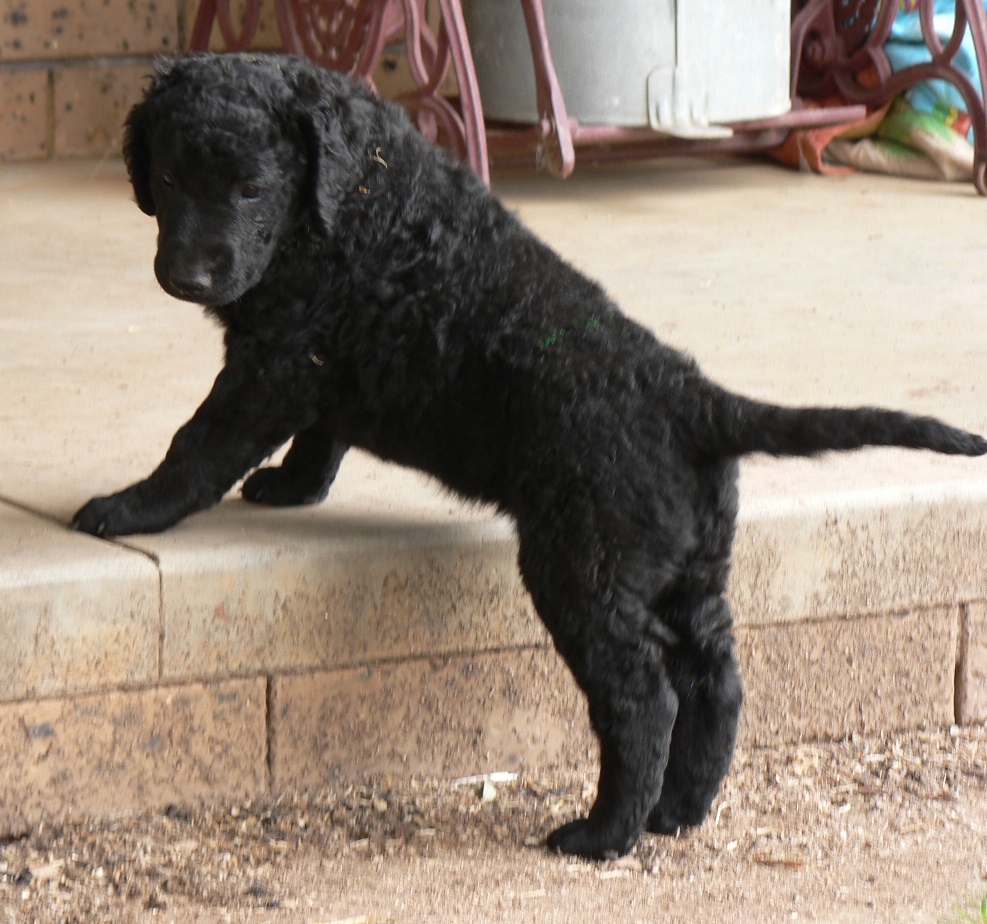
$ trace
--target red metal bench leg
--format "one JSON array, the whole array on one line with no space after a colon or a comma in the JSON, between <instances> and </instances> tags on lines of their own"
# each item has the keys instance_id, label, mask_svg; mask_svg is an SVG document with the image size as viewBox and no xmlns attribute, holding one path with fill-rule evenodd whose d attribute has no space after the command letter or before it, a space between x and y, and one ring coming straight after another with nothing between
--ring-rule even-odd
<instances>
[{"instance_id":1,"label":"red metal bench leg","mask_svg":"<svg viewBox=\"0 0 987 924\"><path fill-rule=\"evenodd\" d=\"M541 139L540 148L545 158L545 163L550 173L562 178L569 176L574 169L575 153L569 118L549 46L542 0L521 0L532 53L535 75Z\"/></svg>"},{"instance_id":2,"label":"red metal bench leg","mask_svg":"<svg viewBox=\"0 0 987 924\"><path fill-rule=\"evenodd\" d=\"M482 107L464 20L459 0L439 0L442 20L436 37L425 19L425 0L300 0L275 0L276 17L285 51L303 54L321 65L371 81L386 41L403 33L414 79L420 90L403 99L422 130L434 140L440 132L484 181L489 184L489 169ZM247 50L256 32L259 16L259 0L247 0L243 29L237 34L231 24L230 0L201 0L189 41L190 50L207 50L214 24L218 22L227 51ZM461 115L438 93L451 59L460 89Z\"/></svg>"},{"instance_id":3,"label":"red metal bench leg","mask_svg":"<svg viewBox=\"0 0 987 924\"><path fill-rule=\"evenodd\" d=\"M484 119L479 89L464 19L459 0L439 0L442 19L442 28L447 35L460 93L460 101L468 160L472 168L483 181L489 185L489 167Z\"/></svg>"},{"instance_id":4,"label":"red metal bench leg","mask_svg":"<svg viewBox=\"0 0 987 924\"><path fill-rule=\"evenodd\" d=\"M424 0L274 0L285 49L307 55L321 64L370 79L388 39L403 34L418 91L403 99L424 132L434 139L441 134L486 182L489 178L487 138L478 86L460 0L438 0L443 22L435 35L426 21ZM921 80L937 78L949 81L962 94L972 123L975 148L974 181L979 191L987 195L987 20L981 0L957 0L954 33L943 45L933 29L934 0L918 0L922 30L933 60L892 73L884 48L899 5L878 0L809 0L801 5L793 23L793 85L802 96L824 96L838 91L851 102L878 106ZM498 132L498 145L508 152L534 141L549 170L560 177L571 173L574 163L574 141L619 140L627 133L582 131L569 119L548 43L542 0L521 0L535 69L540 124L534 132ZM231 25L230 0L201 0L190 38L192 50L207 49L213 24L218 21L222 38L230 50L245 50L256 33L260 0L247 0L244 26L238 34ZM981 83L980 91L952 62L968 29L974 46ZM451 60L460 88L461 115L437 92ZM859 78L864 71L877 76L867 83Z\"/></svg>"}]
</instances>

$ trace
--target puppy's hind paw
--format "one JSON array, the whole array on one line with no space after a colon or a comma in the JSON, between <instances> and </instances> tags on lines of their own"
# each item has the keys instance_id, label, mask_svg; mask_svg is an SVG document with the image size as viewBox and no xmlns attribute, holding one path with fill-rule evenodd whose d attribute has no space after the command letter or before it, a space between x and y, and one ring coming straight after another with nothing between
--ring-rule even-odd
<instances>
[{"instance_id":1,"label":"puppy's hind paw","mask_svg":"<svg viewBox=\"0 0 987 924\"><path fill-rule=\"evenodd\" d=\"M662 797L650 813L646 825L646 830L651 833L674 836L700 826L708 814L717 789L711 787L701 791L685 792L677 791L667 784Z\"/></svg>"},{"instance_id":2,"label":"puppy's hind paw","mask_svg":"<svg viewBox=\"0 0 987 924\"><path fill-rule=\"evenodd\" d=\"M673 813L657 808L651 812L645 829L651 833L669 836L675 836L681 832L694 826L695 822L681 818Z\"/></svg>"},{"instance_id":3,"label":"puppy's hind paw","mask_svg":"<svg viewBox=\"0 0 987 924\"><path fill-rule=\"evenodd\" d=\"M587 859L604 860L616 859L630 852L635 844L637 838L614 840L593 827L587 819L577 819L558 828L549 835L546 842L549 849L555 852L582 857Z\"/></svg>"}]
</instances>

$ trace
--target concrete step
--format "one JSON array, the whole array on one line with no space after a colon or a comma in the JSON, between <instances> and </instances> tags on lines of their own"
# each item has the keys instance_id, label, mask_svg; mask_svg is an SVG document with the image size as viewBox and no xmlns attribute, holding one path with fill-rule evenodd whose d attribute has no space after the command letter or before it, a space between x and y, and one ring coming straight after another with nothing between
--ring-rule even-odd
<instances>
[{"instance_id":1,"label":"concrete step","mask_svg":"<svg viewBox=\"0 0 987 924\"><path fill-rule=\"evenodd\" d=\"M114 490L148 473L206 392L220 364L219 334L194 308L164 297L152 279L155 226L132 205L120 163L14 166L0 171L0 421L0 624L8 628L0 655L0 732L10 744L0 761L0 833L64 811L104 811L321 784L335 776L368 771L462 773L558 764L592 767L594 752L582 702L554 653L519 581L512 525L486 508L464 505L424 477L351 452L326 503L304 510L264 510L232 498L162 535L103 542L64 529L72 512L91 495ZM964 189L862 177L824 180L726 160L588 171L563 184L532 176L501 177L496 188L548 242L605 284L631 315L698 357L709 373L732 388L786 403L885 404L938 415L981 432L987 430L987 327L979 239L984 203ZM811 461L750 460L743 466L741 517L731 589L748 697L742 736L748 744L987 719L987 463L893 451Z\"/></svg>"}]
</instances>

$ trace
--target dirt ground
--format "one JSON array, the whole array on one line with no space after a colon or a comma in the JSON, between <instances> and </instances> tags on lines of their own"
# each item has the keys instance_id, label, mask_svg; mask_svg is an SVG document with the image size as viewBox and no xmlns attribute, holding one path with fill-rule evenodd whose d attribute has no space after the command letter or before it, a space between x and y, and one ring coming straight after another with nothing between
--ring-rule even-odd
<instances>
[{"instance_id":1,"label":"dirt ground","mask_svg":"<svg viewBox=\"0 0 987 924\"><path fill-rule=\"evenodd\" d=\"M164 812L103 821L51 822L0 846L0 923L119 922L369 924L389 922L790 921L862 922L987 921L979 905L987 891L987 727L956 729L741 752L707 822L696 832L676 838L645 836L632 856L600 865L547 854L540 841L553 826L583 810L592 797L592 778L525 777L494 782L378 779L329 791L227 806L169 806Z\"/></svg>"}]
</instances>

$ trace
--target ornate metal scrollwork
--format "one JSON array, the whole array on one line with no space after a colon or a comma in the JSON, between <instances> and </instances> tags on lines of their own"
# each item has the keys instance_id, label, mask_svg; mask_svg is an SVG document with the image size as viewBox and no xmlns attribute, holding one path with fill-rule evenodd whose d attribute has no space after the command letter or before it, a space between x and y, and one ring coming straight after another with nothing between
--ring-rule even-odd
<instances>
[{"instance_id":1,"label":"ornate metal scrollwork","mask_svg":"<svg viewBox=\"0 0 987 924\"><path fill-rule=\"evenodd\" d=\"M437 0L442 17L436 29L429 24L425 0L273 0L285 50L309 56L322 65L370 80L388 41L403 40L416 89L401 99L426 137L450 145L484 180L488 180L487 137L469 44L459 0ZM919 10L922 35L932 60L893 72L884 47L898 11L900 0L797 0L792 27L792 97L819 98L838 92L849 102L878 107L919 81L938 78L950 82L963 97L973 127L975 150L975 183L979 191L987 195L987 110L983 93L987 83L987 20L981 0L957 0L953 31L944 44L934 29L935 0L906 0ZM499 148L510 153L532 145L552 172L567 176L574 164L574 143L615 142L611 156L626 156L617 143L631 139L627 132L591 127L585 130L568 118L547 41L542 0L521 0L535 63L540 122L533 130L495 133ZM214 22L228 50L246 50L257 33L260 0L246 0L243 27L235 30L228 0L201 0L190 40L191 49L207 49ZM953 62L968 31L973 41L981 83L980 91ZM455 71L460 94L458 107L439 93L451 66ZM786 125L804 121L805 111L755 127L780 133Z\"/></svg>"},{"instance_id":2,"label":"ornate metal scrollwork","mask_svg":"<svg viewBox=\"0 0 987 924\"><path fill-rule=\"evenodd\" d=\"M803 97L818 98L837 92L849 101L879 106L921 81L935 79L948 80L962 96L973 127L975 152L974 183L981 194L987 194L987 112L983 90L987 87L987 20L981 0L956 0L952 33L944 45L936 32L934 22L935 0L917 0L921 33L932 60L893 72L885 47L899 9L898 2L881 2L877 0L810 0L801 6L793 22L793 52L795 89ZM979 92L966 74L953 64L968 30L975 50L981 85Z\"/></svg>"},{"instance_id":3,"label":"ornate metal scrollwork","mask_svg":"<svg viewBox=\"0 0 987 924\"><path fill-rule=\"evenodd\" d=\"M380 55L380 48L376 40L382 32L386 3L357 0L277 0L276 9L279 28L286 48L309 57L324 67L346 73L364 75Z\"/></svg>"},{"instance_id":4,"label":"ornate metal scrollwork","mask_svg":"<svg viewBox=\"0 0 987 924\"><path fill-rule=\"evenodd\" d=\"M387 41L402 39L407 52L411 73L417 89L401 99L420 129L433 141L441 141L456 151L487 182L489 177L482 109L459 0L439 0L441 15L437 31L431 28L426 15L425 0L273 0L284 50L305 55L323 66L371 81ZM246 51L257 32L260 0L246 0L244 26L238 33L233 27L229 0L201 0L189 44L194 51L208 48L214 22L218 24L222 40L229 51ZM439 92L451 65L455 70L460 93L459 110Z\"/></svg>"},{"instance_id":5,"label":"ornate metal scrollwork","mask_svg":"<svg viewBox=\"0 0 987 924\"><path fill-rule=\"evenodd\" d=\"M251 46L258 28L260 16L260 0L246 0L242 27L238 31L233 24L230 7L230 0L201 0L189 39L189 47L193 50L204 50L208 48L213 24L218 23L221 37L228 51L245 51Z\"/></svg>"}]
</instances>

